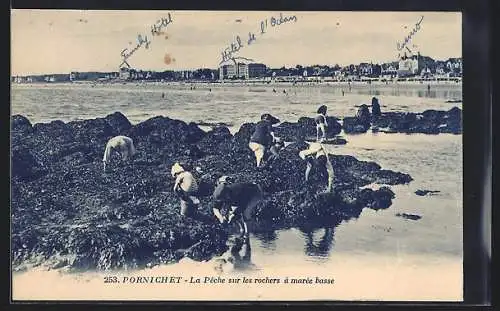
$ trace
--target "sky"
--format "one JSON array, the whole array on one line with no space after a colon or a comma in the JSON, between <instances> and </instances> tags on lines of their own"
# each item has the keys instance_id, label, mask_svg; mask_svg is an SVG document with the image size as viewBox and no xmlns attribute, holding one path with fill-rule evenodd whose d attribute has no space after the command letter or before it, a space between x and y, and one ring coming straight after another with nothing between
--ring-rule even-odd
<instances>
[{"instance_id":1,"label":"sky","mask_svg":"<svg viewBox=\"0 0 500 311\"><path fill-rule=\"evenodd\" d=\"M460 12L315 12L227 11L125 11L57 10L11 10L11 75L66 73L73 71L117 71L123 60L122 52L125 48L130 55L126 61L131 67L144 70L175 70L205 68L217 68L222 58L222 52L240 37L243 45L232 56L247 58L274 68L285 66L290 67L297 65L346 65L367 62L379 63L398 60L397 42L401 44L413 32L407 46L414 52L440 60L462 56L462 21ZM161 18L167 18L170 12L171 22L162 28L163 35L151 36L151 26L158 24ZM280 19L280 15L294 19L279 25L271 26L271 18ZM136 51L138 35L147 36L149 43L148 49L143 43ZM249 33L255 34L255 39L249 46L248 41ZM261 33L261 22L267 22L265 33ZM420 29L413 31L420 20Z\"/></svg>"}]
</instances>

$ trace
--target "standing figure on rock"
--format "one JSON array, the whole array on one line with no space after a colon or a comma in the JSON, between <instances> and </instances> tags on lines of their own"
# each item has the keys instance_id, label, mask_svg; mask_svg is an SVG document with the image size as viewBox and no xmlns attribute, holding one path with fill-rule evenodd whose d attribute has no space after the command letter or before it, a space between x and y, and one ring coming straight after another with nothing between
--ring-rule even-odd
<instances>
[{"instance_id":1,"label":"standing figure on rock","mask_svg":"<svg viewBox=\"0 0 500 311\"><path fill-rule=\"evenodd\" d=\"M106 145L104 155L102 160L103 162L103 169L105 173L107 166L110 162L112 153L117 152L120 154L123 161L128 161L136 152L133 141L130 137L124 136L115 136L108 141Z\"/></svg>"},{"instance_id":2,"label":"standing figure on rock","mask_svg":"<svg viewBox=\"0 0 500 311\"><path fill-rule=\"evenodd\" d=\"M319 133L321 129L322 134L321 141L324 141L326 138L326 129L328 126L326 115L327 111L327 105L323 105L318 108L317 113L318 113L316 117L314 118L316 125L317 137L317 141L320 141Z\"/></svg>"},{"instance_id":3,"label":"standing figure on rock","mask_svg":"<svg viewBox=\"0 0 500 311\"><path fill-rule=\"evenodd\" d=\"M267 151L274 153L272 155L278 157L270 147L273 143L275 138L272 126L273 122L274 124L280 121L273 117L269 114L262 114L261 119L256 125L254 132L250 138L249 147L254 153L256 158L256 163L257 167L261 167L261 163Z\"/></svg>"},{"instance_id":4,"label":"standing figure on rock","mask_svg":"<svg viewBox=\"0 0 500 311\"><path fill-rule=\"evenodd\" d=\"M248 227L246 221L252 219L256 206L263 200L263 192L260 186L256 184L243 182L237 183L232 183L228 176L223 176L218 179L216 187L213 193L214 204L212 210L214 214L218 219L221 224L230 224L235 220L238 224L240 229L240 233L243 238L248 237ZM221 211L224 207L225 210L229 209L225 217Z\"/></svg>"},{"instance_id":5,"label":"standing figure on rock","mask_svg":"<svg viewBox=\"0 0 500 311\"><path fill-rule=\"evenodd\" d=\"M305 173L305 181L308 182L311 169L314 167L321 171L326 170L328 177L328 183L327 192L332 192L333 182L334 178L334 174L333 167L327 153L324 148L321 144L316 142L310 144L308 149L300 151L299 154L300 157L307 162L307 167Z\"/></svg>"},{"instance_id":6,"label":"standing figure on rock","mask_svg":"<svg viewBox=\"0 0 500 311\"><path fill-rule=\"evenodd\" d=\"M365 104L361 104L357 112L356 117L360 123L361 122L363 124L369 124L370 122L371 117L370 112L367 105Z\"/></svg>"},{"instance_id":7,"label":"standing figure on rock","mask_svg":"<svg viewBox=\"0 0 500 311\"><path fill-rule=\"evenodd\" d=\"M175 194L179 196L181 203L181 208L180 213L182 216L191 217L195 216L200 200L195 196L198 191L198 184L196 180L192 174L184 169L179 163L175 163L171 169L171 173L172 177L176 179L175 184L173 190Z\"/></svg>"},{"instance_id":8,"label":"standing figure on rock","mask_svg":"<svg viewBox=\"0 0 500 311\"><path fill-rule=\"evenodd\" d=\"M375 97L373 97L371 106L372 110L371 114L373 118L377 118L381 116L381 111L379 102L377 98Z\"/></svg>"}]
</instances>

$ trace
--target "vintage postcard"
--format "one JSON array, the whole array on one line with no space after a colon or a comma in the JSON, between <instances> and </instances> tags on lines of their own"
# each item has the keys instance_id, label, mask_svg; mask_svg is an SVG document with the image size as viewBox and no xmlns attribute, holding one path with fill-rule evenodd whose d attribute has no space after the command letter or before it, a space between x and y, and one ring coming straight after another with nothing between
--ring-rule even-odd
<instances>
[{"instance_id":1,"label":"vintage postcard","mask_svg":"<svg viewBox=\"0 0 500 311\"><path fill-rule=\"evenodd\" d=\"M418 12L164 11L11 10L11 217L12 301L40 300L255 301L463 301L462 124L462 19L460 12Z\"/></svg>"}]
</instances>

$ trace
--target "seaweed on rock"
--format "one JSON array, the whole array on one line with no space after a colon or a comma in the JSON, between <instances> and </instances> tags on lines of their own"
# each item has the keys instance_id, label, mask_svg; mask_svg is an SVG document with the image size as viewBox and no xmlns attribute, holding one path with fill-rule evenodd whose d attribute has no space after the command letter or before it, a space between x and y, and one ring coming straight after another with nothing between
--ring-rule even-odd
<instances>
[{"instance_id":1,"label":"seaweed on rock","mask_svg":"<svg viewBox=\"0 0 500 311\"><path fill-rule=\"evenodd\" d=\"M176 261L186 256L198 260L206 260L227 251L228 232L212 217L211 196L217 177L230 174L237 181L255 182L261 184L265 192L265 198L256 211L253 227L281 228L328 221L335 222L359 216L363 207L377 209L389 207L394 194L386 187L375 190L361 188L373 182L391 185L411 182L411 177L406 174L384 170L374 162L359 161L351 156L332 155L331 159L335 174L334 192L327 194L320 192L326 184L326 174L319 172L308 183L304 182L305 163L297 154L308 145L303 141L290 144L280 152L278 159L265 170L257 170L247 142L255 126L251 123L244 124L234 136L226 127L218 127L206 133L193 124L158 116L133 126L120 112L102 118L66 123L59 121L32 125L22 116L13 116L12 177L12 249L14 266L30 261L38 263L53 259L59 260L54 267L65 265L75 268L110 269L121 267L147 266ZM170 175L170 166L177 161L185 163L200 182L200 213L205 221L180 217L178 197L172 191L174 181ZM115 162L107 174L102 171L101 157L107 140L112 135L126 135L133 138L138 152L131 164ZM310 124L304 118L299 124Z\"/></svg>"}]
</instances>

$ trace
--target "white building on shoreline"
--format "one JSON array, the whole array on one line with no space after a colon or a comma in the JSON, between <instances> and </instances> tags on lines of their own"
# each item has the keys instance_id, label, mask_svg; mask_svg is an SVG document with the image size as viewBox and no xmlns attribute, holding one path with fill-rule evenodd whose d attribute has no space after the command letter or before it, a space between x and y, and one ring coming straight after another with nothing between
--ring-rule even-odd
<instances>
[{"instance_id":1,"label":"white building on shoreline","mask_svg":"<svg viewBox=\"0 0 500 311\"><path fill-rule=\"evenodd\" d=\"M259 63L244 63L241 62L233 64L226 64L219 67L219 80L230 79L248 79L262 77L266 74L267 66L263 64Z\"/></svg>"}]
</instances>

